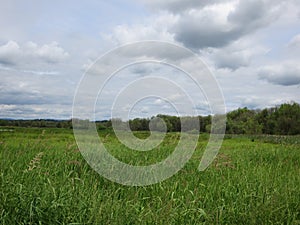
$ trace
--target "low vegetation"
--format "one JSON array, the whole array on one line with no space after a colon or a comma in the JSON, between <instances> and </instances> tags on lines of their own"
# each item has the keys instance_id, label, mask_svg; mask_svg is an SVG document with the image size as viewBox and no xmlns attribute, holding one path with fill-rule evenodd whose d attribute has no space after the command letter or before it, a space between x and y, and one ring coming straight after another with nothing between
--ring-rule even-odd
<instances>
[{"instance_id":1,"label":"low vegetation","mask_svg":"<svg viewBox=\"0 0 300 225\"><path fill-rule=\"evenodd\" d=\"M226 135L223 145L217 157L205 172L198 172L197 168L207 142L208 134L201 134L197 148L192 158L180 172L164 182L144 187L137 187L125 186L109 181L93 171L82 157L75 142L71 129L41 128L3 128L0 134L0 224L136 224L300 224L300 151L299 136ZM112 132L104 130L98 133L108 149L115 157L133 164L150 163L165 158L176 144L178 133L168 132L161 148L142 154L127 149L120 143ZM142 138L148 136L148 132L137 132L136 135Z\"/></svg>"}]
</instances>

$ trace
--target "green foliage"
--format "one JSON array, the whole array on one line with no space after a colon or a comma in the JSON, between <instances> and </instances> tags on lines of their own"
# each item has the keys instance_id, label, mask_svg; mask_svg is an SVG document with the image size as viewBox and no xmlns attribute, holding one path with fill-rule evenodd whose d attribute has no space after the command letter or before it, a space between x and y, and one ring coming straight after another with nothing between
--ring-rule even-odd
<instances>
[{"instance_id":1,"label":"green foliage","mask_svg":"<svg viewBox=\"0 0 300 225\"><path fill-rule=\"evenodd\" d=\"M289 135L300 134L300 105L296 103L292 103L294 104L283 104L274 112L273 119L277 121L275 128L275 132L278 134L285 134Z\"/></svg>"},{"instance_id":2,"label":"green foliage","mask_svg":"<svg viewBox=\"0 0 300 225\"><path fill-rule=\"evenodd\" d=\"M244 108L240 109L240 108L227 114L227 133L234 134L258 134L262 133L262 128L258 121L256 119L256 113L255 111Z\"/></svg>"},{"instance_id":3,"label":"green foliage","mask_svg":"<svg viewBox=\"0 0 300 225\"><path fill-rule=\"evenodd\" d=\"M149 129L149 120L144 118L140 119L141 118L137 118L135 119L129 121L129 122L131 130L136 131L148 131Z\"/></svg>"},{"instance_id":4,"label":"green foliage","mask_svg":"<svg viewBox=\"0 0 300 225\"><path fill-rule=\"evenodd\" d=\"M288 135L293 135L300 134L300 105L297 103L291 102L293 103L286 103L276 107L260 110L251 110L245 107L227 113L226 134L265 134ZM212 117L211 115L194 117L179 117L160 114L150 119L148 118L136 118L132 120L129 120L129 124L132 131L149 131L149 125L151 120L158 121L157 119L162 119L166 126L168 132L180 132L181 130L188 131L197 130L201 133L205 132L209 133L211 129ZM0 126L28 127L55 128L72 128L72 120L0 120ZM120 125L119 128L125 127L125 122L120 119L113 118L112 120L97 121L95 122L98 130L112 130L112 121ZM158 124L153 123L153 129L160 131L164 130L161 122L156 123ZM182 127L181 119L186 122L191 121L190 126ZM90 121L86 120L86 126L89 126ZM80 125L85 125L81 121ZM76 122L78 120L72 119Z\"/></svg>"},{"instance_id":5,"label":"green foliage","mask_svg":"<svg viewBox=\"0 0 300 225\"><path fill-rule=\"evenodd\" d=\"M72 121L70 120L60 120L44 119L26 120L13 120L5 119L7 120L1 119L0 120L0 126L5 126L24 127L31 127L50 128L72 128Z\"/></svg>"},{"instance_id":6,"label":"green foliage","mask_svg":"<svg viewBox=\"0 0 300 225\"><path fill-rule=\"evenodd\" d=\"M226 131L230 134L266 134L289 135L293 135L300 134L300 105L297 103L287 103L276 107L268 109L261 110L250 110L246 108L238 109L228 113L227 116L227 126Z\"/></svg>"}]
</instances>

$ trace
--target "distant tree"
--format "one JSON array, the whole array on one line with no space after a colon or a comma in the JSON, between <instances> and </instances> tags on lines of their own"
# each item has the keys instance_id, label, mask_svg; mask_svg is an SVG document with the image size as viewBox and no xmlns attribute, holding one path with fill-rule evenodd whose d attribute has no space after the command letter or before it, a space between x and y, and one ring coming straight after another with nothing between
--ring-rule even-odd
<instances>
[{"instance_id":1,"label":"distant tree","mask_svg":"<svg viewBox=\"0 0 300 225\"><path fill-rule=\"evenodd\" d=\"M139 118L135 118L135 119L129 121L130 127L132 131L145 131L149 130L149 119L141 118L143 119Z\"/></svg>"},{"instance_id":2,"label":"distant tree","mask_svg":"<svg viewBox=\"0 0 300 225\"><path fill-rule=\"evenodd\" d=\"M274 115L277 122L275 132L278 134L283 134L290 135L299 134L300 132L300 105L296 103L290 103L292 104L285 103L287 104L283 104L275 111Z\"/></svg>"},{"instance_id":3,"label":"distant tree","mask_svg":"<svg viewBox=\"0 0 300 225\"><path fill-rule=\"evenodd\" d=\"M167 121L166 118L164 119L160 117L156 116L158 117L152 117L149 125L151 131L165 132L168 129L166 121Z\"/></svg>"},{"instance_id":4,"label":"distant tree","mask_svg":"<svg viewBox=\"0 0 300 225\"><path fill-rule=\"evenodd\" d=\"M200 125L200 132L210 132L211 126L210 127L212 116L210 115L207 116L199 117Z\"/></svg>"},{"instance_id":5,"label":"distant tree","mask_svg":"<svg viewBox=\"0 0 300 225\"><path fill-rule=\"evenodd\" d=\"M268 108L261 110L251 110L245 107L234 110L226 114L227 118L226 127L226 133L233 134L270 134L289 135L300 134L300 104L293 102L289 102L276 107ZM180 132L181 129L186 130L200 129L200 132L211 132L212 116L184 117L171 116L167 115L159 114L155 117L152 117L152 128L158 131L163 131L164 126L161 120L163 120L168 132ZM39 119L31 120L8 120L4 119L0 120L0 126L38 127L42 127L73 128L73 122L77 128L87 128L93 123L88 120L73 119L68 120ZM114 118L110 120L96 121L97 130L112 129L112 121L117 125L118 129L125 129L126 123L119 119ZM146 118L137 118L129 121L130 128L135 131L145 131L149 130L150 119ZM185 126L182 128L182 121L184 121Z\"/></svg>"},{"instance_id":6,"label":"distant tree","mask_svg":"<svg viewBox=\"0 0 300 225\"><path fill-rule=\"evenodd\" d=\"M183 117L180 119L182 123L181 126L182 131L194 131L192 130L200 131L200 127L199 118L197 117L191 117L185 116L187 117Z\"/></svg>"},{"instance_id":7,"label":"distant tree","mask_svg":"<svg viewBox=\"0 0 300 225\"><path fill-rule=\"evenodd\" d=\"M261 133L262 131L262 127L258 122L256 119L256 113L254 110L250 110L246 107L242 108L240 108L231 112L230 111L227 115L227 122L226 129L227 133L236 134L248 134Z\"/></svg>"}]
</instances>

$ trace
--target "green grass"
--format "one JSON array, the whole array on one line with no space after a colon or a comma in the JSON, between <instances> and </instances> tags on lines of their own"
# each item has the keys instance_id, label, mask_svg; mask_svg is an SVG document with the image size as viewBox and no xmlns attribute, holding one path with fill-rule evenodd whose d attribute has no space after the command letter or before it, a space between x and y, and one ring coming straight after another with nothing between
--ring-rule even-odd
<instances>
[{"instance_id":1,"label":"green grass","mask_svg":"<svg viewBox=\"0 0 300 225\"><path fill-rule=\"evenodd\" d=\"M207 141L207 134L203 134L199 139L199 144L192 158L180 172L164 182L144 187L136 187L124 186L110 181L102 177L90 168L81 155L77 147L71 130L52 129L16 128L12 131L0 131L0 218L1 224L134 224L300 224L300 152L299 137L283 137L278 143L278 137L263 137L227 136L217 158L205 172L198 172L197 168ZM100 135L106 146L113 155L123 161L134 164L149 164L165 159L176 144L179 134L173 133L167 134L164 143L158 148L147 153L143 153L127 149L119 143L113 133L102 132ZM147 137L148 133L137 132L135 135L141 138Z\"/></svg>"}]
</instances>

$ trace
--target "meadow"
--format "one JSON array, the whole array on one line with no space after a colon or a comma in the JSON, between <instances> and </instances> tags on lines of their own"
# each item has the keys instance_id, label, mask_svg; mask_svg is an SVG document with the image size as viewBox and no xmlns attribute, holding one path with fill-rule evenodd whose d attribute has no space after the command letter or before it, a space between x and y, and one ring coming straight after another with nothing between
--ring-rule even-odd
<instances>
[{"instance_id":1,"label":"meadow","mask_svg":"<svg viewBox=\"0 0 300 225\"><path fill-rule=\"evenodd\" d=\"M157 184L141 187L124 186L110 181L102 177L90 168L78 149L71 129L41 128L0 128L0 224L135 224L300 224L300 136L260 136L226 135L221 149L215 161L202 173L197 170L200 160L208 139L208 134L201 134L197 148L191 159L180 172L169 179ZM160 147L146 153L137 152L126 148L118 141L113 132L103 130L98 134L111 153L117 158L125 162L138 165L143 164L148 165L166 158L172 151L177 143L179 133L168 133ZM136 132L135 135L141 138L147 137L148 132Z\"/></svg>"}]
</instances>

